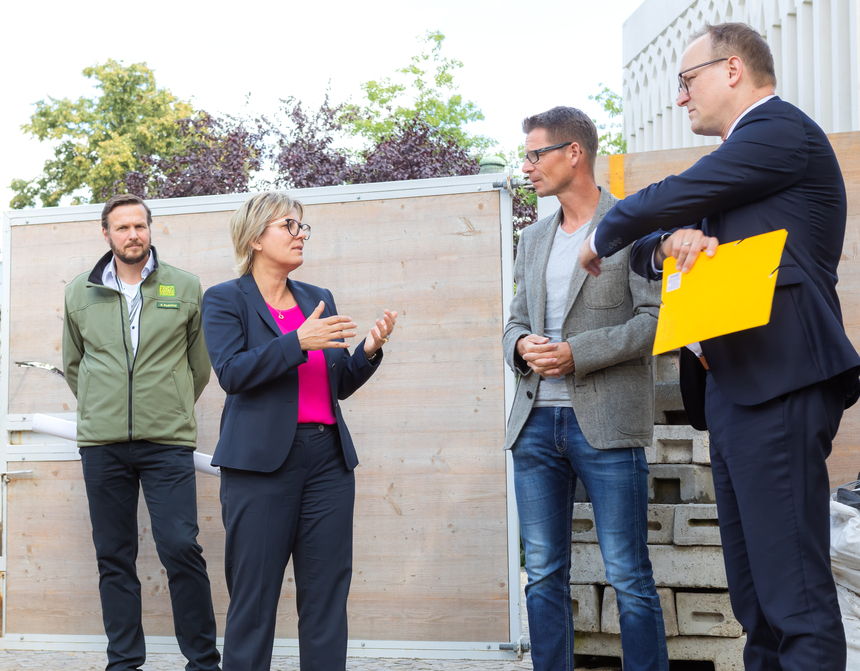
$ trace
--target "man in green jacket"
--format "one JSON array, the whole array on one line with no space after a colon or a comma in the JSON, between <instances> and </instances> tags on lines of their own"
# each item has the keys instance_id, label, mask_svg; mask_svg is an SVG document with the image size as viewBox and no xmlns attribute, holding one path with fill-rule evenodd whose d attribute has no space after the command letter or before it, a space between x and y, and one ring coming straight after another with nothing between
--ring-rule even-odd
<instances>
[{"instance_id":1,"label":"man in green jacket","mask_svg":"<svg viewBox=\"0 0 860 671\"><path fill-rule=\"evenodd\" d=\"M134 671L145 663L145 647L141 616L141 590L135 566L138 549L137 504L142 484L158 555L167 572L177 641L188 661L187 671L211 671L219 669L215 621L205 560L196 539L198 534L195 474L193 460L197 434L194 404L209 380L210 366L201 324L201 287L197 277L159 261L155 248L150 246L152 213L141 199L130 194L111 197L102 210L102 232L110 249L89 273L80 274L65 290L63 356L66 379L78 402L77 432L100 576L99 587L108 646L108 671Z\"/></svg>"}]
</instances>

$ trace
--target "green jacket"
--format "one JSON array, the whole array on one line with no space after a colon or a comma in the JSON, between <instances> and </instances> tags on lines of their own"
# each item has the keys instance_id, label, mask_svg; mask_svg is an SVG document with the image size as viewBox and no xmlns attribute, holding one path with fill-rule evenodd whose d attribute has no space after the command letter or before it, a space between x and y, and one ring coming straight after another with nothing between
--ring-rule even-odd
<instances>
[{"instance_id":1,"label":"green jacket","mask_svg":"<svg viewBox=\"0 0 860 671\"><path fill-rule=\"evenodd\" d=\"M197 427L193 405L209 380L211 369L201 324L201 284L196 276L158 261L158 257L153 247L155 265L153 272L143 281L138 350L135 356L131 343L127 301L119 291L102 283L103 270L112 259L111 251L102 257L90 274L80 274L66 287L63 344L64 377L78 401L77 440L80 447L136 440L146 440L162 444L196 447Z\"/></svg>"}]
</instances>

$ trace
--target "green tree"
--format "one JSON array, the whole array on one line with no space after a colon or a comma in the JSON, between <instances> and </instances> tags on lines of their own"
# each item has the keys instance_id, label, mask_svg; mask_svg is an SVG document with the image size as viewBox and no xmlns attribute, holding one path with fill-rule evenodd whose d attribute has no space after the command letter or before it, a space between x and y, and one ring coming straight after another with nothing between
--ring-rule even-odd
<instances>
[{"instance_id":1,"label":"green tree","mask_svg":"<svg viewBox=\"0 0 860 671\"><path fill-rule=\"evenodd\" d=\"M589 99L598 102L609 117L609 123L599 124L595 121L599 134L598 154L603 155L620 154L627 153L627 144L623 137L621 130L621 123L612 120L623 114L621 96L613 92L607 87L600 83L601 90L597 95L588 95Z\"/></svg>"},{"instance_id":2,"label":"green tree","mask_svg":"<svg viewBox=\"0 0 860 671\"><path fill-rule=\"evenodd\" d=\"M133 172L148 180L152 167L141 158L171 156L182 150L185 140L176 121L195 115L191 105L179 99L168 90L157 88L154 73L143 62L129 65L110 59L104 63L83 69L83 75L95 81L99 93L92 98L80 97L77 101L49 98L35 103L36 110L21 130L42 141L58 142L52 159L46 161L42 174L33 180L14 179L11 186L16 195L9 205L17 209L35 205L37 197L43 206L56 206L64 196L73 196L72 205L103 200L118 191L126 191L125 176ZM89 195L80 195L83 189L89 189Z\"/></svg>"},{"instance_id":3,"label":"green tree","mask_svg":"<svg viewBox=\"0 0 860 671\"><path fill-rule=\"evenodd\" d=\"M421 54L412 57L408 65L397 70L396 80L386 77L361 84L367 101L364 105L347 104L342 120L348 133L364 138L371 146L383 141L405 122L417 118L466 150L480 153L495 145L495 141L483 136L470 134L464 127L470 122L484 119L484 115L474 102L465 99L458 93L454 78L456 71L463 67L463 62L441 55L445 37L440 31L428 32L424 38L425 48Z\"/></svg>"}]
</instances>

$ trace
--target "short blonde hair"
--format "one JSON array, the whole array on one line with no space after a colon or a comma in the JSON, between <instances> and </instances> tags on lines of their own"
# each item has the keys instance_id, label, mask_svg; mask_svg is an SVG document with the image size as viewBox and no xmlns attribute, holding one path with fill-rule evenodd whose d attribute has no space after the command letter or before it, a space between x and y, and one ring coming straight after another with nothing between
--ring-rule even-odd
<instances>
[{"instance_id":1,"label":"short blonde hair","mask_svg":"<svg viewBox=\"0 0 860 671\"><path fill-rule=\"evenodd\" d=\"M300 217L303 217L303 204L283 191L268 191L251 196L232 216L230 222L230 233L233 244L236 263L235 269L241 276L250 273L253 267L254 253L253 245L263 234L269 222L288 215L294 209L298 211Z\"/></svg>"}]
</instances>

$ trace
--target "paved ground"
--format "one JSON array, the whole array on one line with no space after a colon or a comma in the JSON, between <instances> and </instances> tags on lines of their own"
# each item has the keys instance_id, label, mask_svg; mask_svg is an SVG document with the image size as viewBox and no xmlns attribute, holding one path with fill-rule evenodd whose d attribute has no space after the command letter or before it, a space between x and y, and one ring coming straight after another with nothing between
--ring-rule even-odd
<instances>
[{"instance_id":1,"label":"paved ground","mask_svg":"<svg viewBox=\"0 0 860 671\"><path fill-rule=\"evenodd\" d=\"M415 659L363 658L349 658L347 664L348 671L532 671L533 667L528 652L521 661L428 660ZM26 670L53 671L103 671L107 661L104 653L25 651L0 651L0 671L22 671ZM143 671L183 671L186 661L181 654L149 654ZM299 671L298 657L282 657L273 658L272 671ZM586 667L593 671L620 671L619 667L609 667L598 664L590 664ZM524 633L528 638L528 630L524 596L521 592L522 614ZM525 572L521 571L521 591L526 581Z\"/></svg>"},{"instance_id":2,"label":"paved ground","mask_svg":"<svg viewBox=\"0 0 860 671\"><path fill-rule=\"evenodd\" d=\"M527 671L531 671L532 665L527 657L521 662L482 662L459 660L419 660L397 659L349 659L347 665L348 671ZM103 671L106 661L104 653L67 653L0 651L0 670L5 671L34 670L45 671ZM144 671L181 671L184 667L186 660L181 654L156 654L148 656ZM271 667L273 671L291 671L299 669L298 657L276 657Z\"/></svg>"},{"instance_id":3,"label":"paved ground","mask_svg":"<svg viewBox=\"0 0 860 671\"><path fill-rule=\"evenodd\" d=\"M375 658L349 658L346 669L353 671L532 671L532 664L527 653L522 662L514 661L432 660ZM0 651L0 671L19 671L28 670L51 671L103 671L107 656L103 653L70 653L22 651ZM143 671L183 671L186 661L181 654L149 654ZM299 669L298 657L274 657L271 671L294 671ZM523 605L523 623L527 622ZM520 582L525 583L524 571Z\"/></svg>"}]
</instances>

